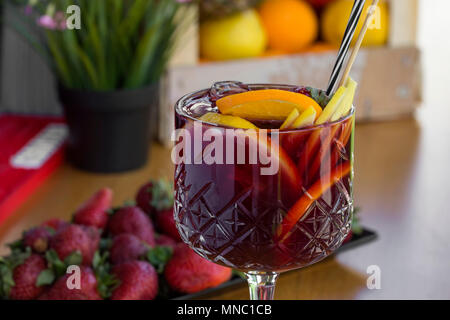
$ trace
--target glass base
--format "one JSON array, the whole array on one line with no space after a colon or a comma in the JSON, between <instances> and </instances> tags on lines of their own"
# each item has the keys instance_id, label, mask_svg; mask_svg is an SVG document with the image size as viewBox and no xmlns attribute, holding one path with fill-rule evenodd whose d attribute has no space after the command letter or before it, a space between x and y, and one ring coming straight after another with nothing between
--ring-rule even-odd
<instances>
[{"instance_id":1,"label":"glass base","mask_svg":"<svg viewBox=\"0 0 450 320\"><path fill-rule=\"evenodd\" d=\"M250 300L273 300L274 298L275 289L276 281L278 277L279 273L269 272L247 272L246 276L249 287L250 295Z\"/></svg>"}]
</instances>

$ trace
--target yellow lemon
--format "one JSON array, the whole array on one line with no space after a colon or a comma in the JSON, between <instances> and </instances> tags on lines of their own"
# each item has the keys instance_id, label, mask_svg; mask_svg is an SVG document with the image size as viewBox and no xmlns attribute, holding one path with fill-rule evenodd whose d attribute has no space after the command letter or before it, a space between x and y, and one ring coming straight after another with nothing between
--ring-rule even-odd
<instances>
[{"instance_id":1,"label":"yellow lemon","mask_svg":"<svg viewBox=\"0 0 450 320\"><path fill-rule=\"evenodd\" d=\"M266 48L267 38L258 14L255 10L251 9L220 19L216 19L204 22L200 25L200 49L202 57L211 60L224 60L244 58L259 56L263 54Z\"/></svg>"},{"instance_id":2,"label":"yellow lemon","mask_svg":"<svg viewBox=\"0 0 450 320\"><path fill-rule=\"evenodd\" d=\"M330 3L326 8L323 14L321 23L322 25L322 37L328 42L337 45L341 43L354 2L353 0L337 0L337 1ZM381 1L378 5L377 11L374 19L366 34L362 46L381 46L387 43L389 32L389 12L388 5L385 1ZM371 1L366 1L352 44L354 44L366 17Z\"/></svg>"}]
</instances>

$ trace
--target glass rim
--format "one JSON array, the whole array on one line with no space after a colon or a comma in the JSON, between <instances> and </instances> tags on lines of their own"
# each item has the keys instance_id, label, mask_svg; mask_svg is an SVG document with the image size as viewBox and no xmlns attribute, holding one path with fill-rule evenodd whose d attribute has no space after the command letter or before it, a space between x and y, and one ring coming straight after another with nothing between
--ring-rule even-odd
<instances>
[{"instance_id":1,"label":"glass rim","mask_svg":"<svg viewBox=\"0 0 450 320\"><path fill-rule=\"evenodd\" d=\"M210 90L210 88L206 88L189 93L183 96L176 102L175 107L175 113L178 115L191 122L200 122L205 125L214 128L242 130L246 129L236 128L221 125L214 123L206 122L198 119L188 114L181 110L182 105L185 101L194 96L206 93ZM298 129L290 129L286 130L276 129L263 129L259 128L255 131L262 130L267 130L268 132L275 131L281 134L298 133L312 131L319 129L331 127L338 124L343 123L354 116L356 108L353 104L350 112L346 116L334 121L328 122L321 124L315 124L311 126L305 127ZM250 87L273 88L291 88L289 89L300 87L296 85L276 84L245 84ZM317 89L323 91L325 90Z\"/></svg>"}]
</instances>

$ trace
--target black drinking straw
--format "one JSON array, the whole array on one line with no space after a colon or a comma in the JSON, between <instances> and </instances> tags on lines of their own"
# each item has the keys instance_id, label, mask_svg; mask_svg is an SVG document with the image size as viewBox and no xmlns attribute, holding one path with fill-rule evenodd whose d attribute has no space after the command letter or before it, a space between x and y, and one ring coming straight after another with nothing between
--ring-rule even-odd
<instances>
[{"instance_id":1,"label":"black drinking straw","mask_svg":"<svg viewBox=\"0 0 450 320\"><path fill-rule=\"evenodd\" d=\"M344 35L333 70L327 89L327 95L331 95L333 93L334 89L339 77L343 64L348 53L351 42L354 36L355 31L361 16L363 8L364 8L365 0L355 0L346 29Z\"/></svg>"}]
</instances>

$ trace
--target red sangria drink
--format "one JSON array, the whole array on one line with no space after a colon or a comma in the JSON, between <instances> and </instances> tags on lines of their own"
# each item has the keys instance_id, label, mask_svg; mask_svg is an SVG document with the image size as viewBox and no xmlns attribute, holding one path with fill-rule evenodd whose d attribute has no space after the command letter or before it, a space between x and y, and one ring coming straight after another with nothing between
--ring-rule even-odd
<instances>
[{"instance_id":1,"label":"red sangria drink","mask_svg":"<svg viewBox=\"0 0 450 320\"><path fill-rule=\"evenodd\" d=\"M331 98L321 91L313 88L279 85L248 85L236 82L215 83L212 88L193 93L182 98L176 105L176 130L173 136L175 145L171 155L175 163L175 220L182 239L201 256L213 262L245 272L249 282L252 299L272 299L276 276L281 272L303 267L318 262L339 248L351 228L352 205L353 145L354 113L352 103L357 84L351 78L346 86L339 89Z\"/></svg>"}]
</instances>

